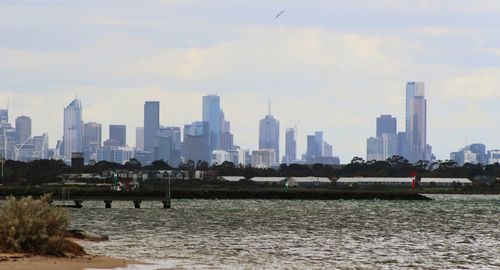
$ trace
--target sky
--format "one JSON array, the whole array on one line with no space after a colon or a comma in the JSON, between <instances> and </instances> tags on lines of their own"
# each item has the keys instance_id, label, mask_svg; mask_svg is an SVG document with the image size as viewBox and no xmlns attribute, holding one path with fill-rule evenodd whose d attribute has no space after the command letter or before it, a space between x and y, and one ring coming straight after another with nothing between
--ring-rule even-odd
<instances>
[{"instance_id":1,"label":"sky","mask_svg":"<svg viewBox=\"0 0 500 270\"><path fill-rule=\"evenodd\" d=\"M203 94L217 94L221 96L221 104L235 137L235 143L243 148L256 149L258 145L258 121L267 114L268 98L272 103L272 113L280 122L281 133L280 152L284 153L284 134L287 127L298 126L298 153L305 152L306 136L317 130L324 131L324 136L344 164L356 156L366 157L366 138L375 135L375 118L382 114L391 114L398 118L398 130L404 130L405 86L407 81L421 81L425 83L428 106L427 139L438 159L448 159L450 152L475 142L485 143L488 149L500 148L500 0L424 0L418 1L392 0L242 1L196 0L132 1L121 0L47 1L0 0L0 108L9 105L11 123L19 114L32 117L34 136L48 131L51 148L63 135L63 109L76 96L82 100L84 121L103 123L103 139L108 139L108 124L127 124L127 144L135 146L135 127L143 126L143 105L145 100L159 100L161 108L160 123L166 126L181 126L201 119L201 103ZM287 11L277 19L273 17L282 10Z\"/></svg>"}]
</instances>

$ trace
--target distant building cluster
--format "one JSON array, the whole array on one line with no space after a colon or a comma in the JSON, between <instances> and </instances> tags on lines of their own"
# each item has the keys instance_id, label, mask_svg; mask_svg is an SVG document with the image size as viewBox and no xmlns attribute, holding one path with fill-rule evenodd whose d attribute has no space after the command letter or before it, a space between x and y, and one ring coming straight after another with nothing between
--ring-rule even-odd
<instances>
[{"instance_id":1,"label":"distant building cluster","mask_svg":"<svg viewBox=\"0 0 500 270\"><path fill-rule=\"evenodd\" d=\"M402 156L412 163L422 160L430 161L435 159L432 153L432 147L427 144L427 102L425 96L425 88L423 82L408 82L406 86L406 107L405 130L401 132L397 132L397 119L389 115L382 115L376 119L376 136L367 139L367 153L366 157L367 161L377 160L375 161L386 160L394 156Z\"/></svg>"},{"instance_id":2,"label":"distant building cluster","mask_svg":"<svg viewBox=\"0 0 500 270\"><path fill-rule=\"evenodd\" d=\"M135 147L127 145L127 126L122 124L109 124L109 139L102 138L102 124L95 122L85 122L82 118L82 103L77 97L64 108L63 138L57 141L56 149L48 149L48 134L31 137L31 119L26 116L17 117L15 128L10 125L8 119L8 110L0 110L0 135L1 155L8 159L26 161L51 158L63 160L68 163L75 157L82 157L86 164L105 161L123 164L134 157L145 166L156 160L162 160L175 167L184 162L192 161L196 164L204 162L209 165L230 162L240 166L252 166L262 168L277 167L280 163L280 123L272 114L270 103L267 115L259 121L259 150L242 149L234 143L234 136L231 132L231 126L225 115L218 95L207 95L202 97L202 111L201 120L187 124L182 127L160 125L160 101L145 101L143 126L135 129L136 140ZM281 159L282 163L307 163L340 164L339 158L333 156L333 147L324 140L322 131L318 131L313 135L307 137L307 150L300 160L297 156L296 127L286 129L285 144L285 154Z\"/></svg>"},{"instance_id":3,"label":"distant building cluster","mask_svg":"<svg viewBox=\"0 0 500 270\"><path fill-rule=\"evenodd\" d=\"M8 109L0 109L0 155L1 159L19 160L28 161L39 159L44 159L51 158L53 154L49 151L48 144L48 134L45 133L37 136L32 136L32 121L30 117L26 116L20 116L15 119L15 126L13 127L9 121Z\"/></svg>"},{"instance_id":4,"label":"distant building cluster","mask_svg":"<svg viewBox=\"0 0 500 270\"><path fill-rule=\"evenodd\" d=\"M476 164L481 164L486 165L491 164L500 163L500 149L489 150L487 152L485 144L476 143L475 144L471 144L463 148L456 152L452 152L450 155L450 160L456 161L457 165L461 166L467 163Z\"/></svg>"}]
</instances>

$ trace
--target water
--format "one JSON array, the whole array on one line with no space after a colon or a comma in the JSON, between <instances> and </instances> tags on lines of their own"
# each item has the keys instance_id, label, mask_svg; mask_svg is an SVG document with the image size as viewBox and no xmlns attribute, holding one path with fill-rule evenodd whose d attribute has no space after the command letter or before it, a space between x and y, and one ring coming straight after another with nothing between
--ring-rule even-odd
<instances>
[{"instance_id":1,"label":"water","mask_svg":"<svg viewBox=\"0 0 500 270\"><path fill-rule=\"evenodd\" d=\"M163 209L160 202L143 202L140 209L133 209L132 202L113 202L113 209L105 209L102 201L84 202L84 208L69 210L73 220L72 227L110 235L110 241L97 243L84 242L85 249L90 253L143 260L157 263L163 269L377 269L421 268L428 269L500 269L500 196L473 196L435 195L433 201L298 201L274 200L172 200L172 209Z\"/></svg>"}]
</instances>

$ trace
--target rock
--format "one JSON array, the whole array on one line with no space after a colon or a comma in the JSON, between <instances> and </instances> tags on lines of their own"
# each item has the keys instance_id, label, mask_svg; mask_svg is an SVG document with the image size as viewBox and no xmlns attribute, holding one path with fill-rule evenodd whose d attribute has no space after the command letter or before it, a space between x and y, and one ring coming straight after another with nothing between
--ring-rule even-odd
<instances>
[{"instance_id":1,"label":"rock","mask_svg":"<svg viewBox=\"0 0 500 270\"><path fill-rule=\"evenodd\" d=\"M65 236L68 237L73 238L86 240L91 241L107 241L109 240L109 236L105 235L101 235L94 233L81 230L68 230Z\"/></svg>"}]
</instances>

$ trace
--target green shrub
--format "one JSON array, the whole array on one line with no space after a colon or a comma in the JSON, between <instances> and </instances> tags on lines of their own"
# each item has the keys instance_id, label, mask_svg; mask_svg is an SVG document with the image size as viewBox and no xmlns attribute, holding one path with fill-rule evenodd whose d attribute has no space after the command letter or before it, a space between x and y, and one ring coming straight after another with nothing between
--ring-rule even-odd
<instances>
[{"instance_id":1,"label":"green shrub","mask_svg":"<svg viewBox=\"0 0 500 270\"><path fill-rule=\"evenodd\" d=\"M50 255L63 256L66 248L66 243L64 238L66 230L69 224L67 212L63 209L52 207L49 203L50 196L45 195L38 199L34 199L30 196L17 199L11 196L0 205L0 250L14 252L26 252L44 255Z\"/></svg>"}]
</instances>

